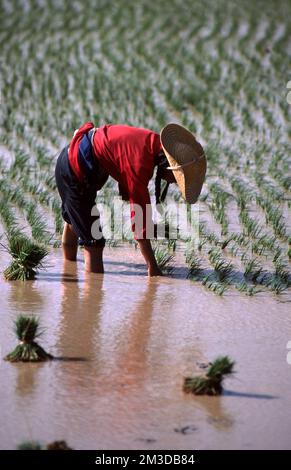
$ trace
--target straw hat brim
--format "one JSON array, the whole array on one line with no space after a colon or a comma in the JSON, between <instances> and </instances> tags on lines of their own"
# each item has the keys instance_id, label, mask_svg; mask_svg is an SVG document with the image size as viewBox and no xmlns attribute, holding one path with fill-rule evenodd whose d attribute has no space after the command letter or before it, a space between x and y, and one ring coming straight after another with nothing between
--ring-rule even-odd
<instances>
[{"instance_id":1,"label":"straw hat brim","mask_svg":"<svg viewBox=\"0 0 291 470\"><path fill-rule=\"evenodd\" d=\"M194 204L197 200L201 192L206 173L207 164L205 154L203 148L192 133L182 126L174 123L169 123L160 131L160 138L163 149L173 173L183 198L190 204Z\"/></svg>"}]
</instances>

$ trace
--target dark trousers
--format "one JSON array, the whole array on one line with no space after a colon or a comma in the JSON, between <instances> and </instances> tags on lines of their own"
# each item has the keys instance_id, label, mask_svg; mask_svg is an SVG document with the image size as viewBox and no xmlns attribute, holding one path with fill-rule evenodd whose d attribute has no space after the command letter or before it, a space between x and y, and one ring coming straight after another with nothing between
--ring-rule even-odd
<instances>
[{"instance_id":1,"label":"dark trousers","mask_svg":"<svg viewBox=\"0 0 291 470\"><path fill-rule=\"evenodd\" d=\"M55 170L55 175L57 187L62 201L62 217L67 223L72 225L73 230L78 237L79 245L90 246L95 245L104 247L105 241L103 236L99 221L99 215L91 215L92 208L96 205L97 184L93 183L89 183L85 179L84 183L79 182L72 170L69 164L68 153L68 145L61 152L57 160ZM99 229L96 236L94 229L95 239L91 232L93 222L95 227L99 222Z\"/></svg>"}]
</instances>

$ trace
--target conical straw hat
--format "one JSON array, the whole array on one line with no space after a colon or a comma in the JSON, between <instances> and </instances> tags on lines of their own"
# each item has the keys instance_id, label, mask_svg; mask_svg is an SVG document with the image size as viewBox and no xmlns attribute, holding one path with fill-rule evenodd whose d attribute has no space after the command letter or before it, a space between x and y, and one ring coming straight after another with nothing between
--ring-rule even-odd
<instances>
[{"instance_id":1,"label":"conical straw hat","mask_svg":"<svg viewBox=\"0 0 291 470\"><path fill-rule=\"evenodd\" d=\"M170 165L168 168L172 170L175 178L183 197L188 203L193 204L196 202L200 194L205 177L207 164L203 148L191 132L182 126L174 123L169 123L160 131L160 138L163 149Z\"/></svg>"}]
</instances>

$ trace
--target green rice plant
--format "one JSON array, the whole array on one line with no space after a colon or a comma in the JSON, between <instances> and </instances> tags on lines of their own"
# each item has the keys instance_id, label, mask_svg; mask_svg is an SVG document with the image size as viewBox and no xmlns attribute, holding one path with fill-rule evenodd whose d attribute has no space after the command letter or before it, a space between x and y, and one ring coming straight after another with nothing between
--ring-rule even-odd
<instances>
[{"instance_id":1,"label":"green rice plant","mask_svg":"<svg viewBox=\"0 0 291 470\"><path fill-rule=\"evenodd\" d=\"M194 278L192 277L199 276L200 273L201 275L202 268L201 266L202 262L195 252L194 248L187 250L185 253L185 257L186 263L188 267L188 272L187 277Z\"/></svg>"},{"instance_id":2,"label":"green rice plant","mask_svg":"<svg viewBox=\"0 0 291 470\"><path fill-rule=\"evenodd\" d=\"M258 254L259 255L263 255L267 256L268 252L273 251L277 249L276 241L276 237L271 237L266 234L252 242L251 249L252 253Z\"/></svg>"},{"instance_id":3,"label":"green rice plant","mask_svg":"<svg viewBox=\"0 0 291 470\"><path fill-rule=\"evenodd\" d=\"M249 244L250 243L248 238L247 237L244 233L240 233L242 234L235 234L234 239L237 244L241 247L247 247Z\"/></svg>"},{"instance_id":4,"label":"green rice plant","mask_svg":"<svg viewBox=\"0 0 291 470\"><path fill-rule=\"evenodd\" d=\"M42 450L42 448L41 444L37 441L25 441L18 445L17 450Z\"/></svg>"},{"instance_id":5,"label":"green rice plant","mask_svg":"<svg viewBox=\"0 0 291 470\"><path fill-rule=\"evenodd\" d=\"M61 441L54 441L48 444L47 443L46 450L54 450L52 451L59 450L73 450L72 448L68 446L67 442L63 440L59 440Z\"/></svg>"},{"instance_id":6,"label":"green rice plant","mask_svg":"<svg viewBox=\"0 0 291 470\"><path fill-rule=\"evenodd\" d=\"M250 217L247 211L248 210L242 210L239 215L240 220L243 225L244 231L246 235L253 238L257 238L260 234L262 230L262 228L257 220L254 219Z\"/></svg>"},{"instance_id":7,"label":"green rice plant","mask_svg":"<svg viewBox=\"0 0 291 470\"><path fill-rule=\"evenodd\" d=\"M287 268L287 266L283 259L279 257L276 257L274 260L275 274L276 278L280 280L281 282L286 284L289 288L290 283L290 279L291 277L290 273Z\"/></svg>"},{"instance_id":8,"label":"green rice plant","mask_svg":"<svg viewBox=\"0 0 291 470\"><path fill-rule=\"evenodd\" d=\"M246 181L241 178L232 176L230 179L231 184L232 188L237 195L237 202L239 207L244 208L246 207L247 203L251 201L253 198L254 193L250 187L246 182ZM240 202L241 203L243 207L240 206Z\"/></svg>"},{"instance_id":9,"label":"green rice plant","mask_svg":"<svg viewBox=\"0 0 291 470\"><path fill-rule=\"evenodd\" d=\"M118 246L118 241L116 239L112 238L108 239L106 241L106 246L110 247L108 248L113 248L117 246Z\"/></svg>"},{"instance_id":10,"label":"green rice plant","mask_svg":"<svg viewBox=\"0 0 291 470\"><path fill-rule=\"evenodd\" d=\"M223 387L222 386L224 378L233 374L233 370L235 362L231 360L228 356L219 356L214 362L210 364L205 374L192 377L186 377L184 380L184 384L183 388L184 392L189 393L196 395L208 395L212 396L217 395L221 395L223 391Z\"/></svg>"},{"instance_id":11,"label":"green rice plant","mask_svg":"<svg viewBox=\"0 0 291 470\"><path fill-rule=\"evenodd\" d=\"M286 226L284 220L283 214L279 207L274 206L272 202L268 199L264 199L262 196L257 196L256 201L265 212L266 223L272 226L273 229L276 236L285 239L286 237Z\"/></svg>"},{"instance_id":12,"label":"green rice plant","mask_svg":"<svg viewBox=\"0 0 291 470\"><path fill-rule=\"evenodd\" d=\"M15 231L8 235L8 245L1 244L4 249L9 253L12 258L11 264L5 269L4 274L5 279L10 280L29 280L34 279L38 269L43 268L43 259L48 255L48 251L42 246L35 243L25 236L17 231Z\"/></svg>"},{"instance_id":13,"label":"green rice plant","mask_svg":"<svg viewBox=\"0 0 291 470\"><path fill-rule=\"evenodd\" d=\"M235 241L236 239L236 234L232 234L234 233L231 234L224 240L220 242L220 245L222 250L226 248L230 242Z\"/></svg>"},{"instance_id":14,"label":"green rice plant","mask_svg":"<svg viewBox=\"0 0 291 470\"><path fill-rule=\"evenodd\" d=\"M273 276L266 282L266 286L272 291L276 294L278 295L285 291L287 288L288 290L288 285L279 278L275 277L277 276Z\"/></svg>"},{"instance_id":15,"label":"green rice plant","mask_svg":"<svg viewBox=\"0 0 291 470\"><path fill-rule=\"evenodd\" d=\"M165 270L168 274L169 273L173 270L173 266L171 266L171 264L173 260L173 255L168 252L168 250L158 245L157 244L154 248L154 254L158 265L161 270Z\"/></svg>"},{"instance_id":16,"label":"green rice plant","mask_svg":"<svg viewBox=\"0 0 291 470\"><path fill-rule=\"evenodd\" d=\"M214 270L218 277L219 281L223 281L227 278L228 278L231 273L233 269L233 265L231 261L226 261L222 259L220 259L214 263Z\"/></svg>"},{"instance_id":17,"label":"green rice plant","mask_svg":"<svg viewBox=\"0 0 291 470\"><path fill-rule=\"evenodd\" d=\"M244 277L249 280L255 282L257 281L258 277L262 274L263 268L256 257L252 259L248 259L244 260Z\"/></svg>"},{"instance_id":18,"label":"green rice plant","mask_svg":"<svg viewBox=\"0 0 291 470\"><path fill-rule=\"evenodd\" d=\"M216 276L217 279L221 282L226 280L230 275L233 269L233 265L231 261L226 261L222 256L220 252L216 249L213 248L208 251L208 255L210 262L214 268L214 272Z\"/></svg>"},{"instance_id":19,"label":"green rice plant","mask_svg":"<svg viewBox=\"0 0 291 470\"><path fill-rule=\"evenodd\" d=\"M176 250L177 240L175 239L169 239L168 242L168 248L171 252L175 252Z\"/></svg>"},{"instance_id":20,"label":"green rice plant","mask_svg":"<svg viewBox=\"0 0 291 470\"><path fill-rule=\"evenodd\" d=\"M225 281L221 282L217 282L217 281L211 279L211 274L203 278L202 283L207 289L220 296L222 296L228 288L229 287L229 283Z\"/></svg>"},{"instance_id":21,"label":"green rice plant","mask_svg":"<svg viewBox=\"0 0 291 470\"><path fill-rule=\"evenodd\" d=\"M25 441L18 446L16 450L73 450L73 449L69 447L66 441L62 440L60 441L54 441L48 444L44 447L37 441Z\"/></svg>"},{"instance_id":22,"label":"green rice plant","mask_svg":"<svg viewBox=\"0 0 291 470\"><path fill-rule=\"evenodd\" d=\"M37 204L35 203L30 203L27 205L26 212L27 220L31 226L31 230L32 236L36 241L40 242L49 243L52 237L47 229L47 226L43 219L40 217L38 212L37 211Z\"/></svg>"},{"instance_id":23,"label":"green rice plant","mask_svg":"<svg viewBox=\"0 0 291 470\"><path fill-rule=\"evenodd\" d=\"M291 184L291 177L289 176L287 176L282 172L278 170L277 170L273 172L272 175L277 182L286 190L290 190Z\"/></svg>"},{"instance_id":24,"label":"green rice plant","mask_svg":"<svg viewBox=\"0 0 291 470\"><path fill-rule=\"evenodd\" d=\"M207 244L207 239L199 239L199 241L197 247L198 251L202 251L203 246Z\"/></svg>"},{"instance_id":25,"label":"green rice plant","mask_svg":"<svg viewBox=\"0 0 291 470\"><path fill-rule=\"evenodd\" d=\"M9 171L9 175L11 179L15 179L20 177L24 175L25 169L29 168L29 163L30 157L19 148L15 153L15 156L14 161L10 167Z\"/></svg>"},{"instance_id":26,"label":"green rice plant","mask_svg":"<svg viewBox=\"0 0 291 470\"><path fill-rule=\"evenodd\" d=\"M220 242L218 237L217 236L214 232L210 232L206 229L206 225L205 222L199 222L199 242L202 248L207 242L208 242L213 245L214 245L218 246Z\"/></svg>"},{"instance_id":27,"label":"green rice plant","mask_svg":"<svg viewBox=\"0 0 291 470\"><path fill-rule=\"evenodd\" d=\"M55 226L56 235L57 234L62 234L63 228L63 220L62 215L61 206L57 198L53 198L52 203L52 210L54 214Z\"/></svg>"},{"instance_id":28,"label":"green rice plant","mask_svg":"<svg viewBox=\"0 0 291 470\"><path fill-rule=\"evenodd\" d=\"M25 315L18 315L15 322L15 332L18 339L19 343L13 351L4 358L6 361L13 362L37 362L49 360L53 359L53 356L47 353L35 340L37 338L43 333L39 331L39 319L32 315L31 316Z\"/></svg>"},{"instance_id":29,"label":"green rice plant","mask_svg":"<svg viewBox=\"0 0 291 470\"><path fill-rule=\"evenodd\" d=\"M214 216L215 220L222 226L221 234L226 235L228 231L228 221L226 213L226 207L228 202L232 195L225 191L221 186L216 183L210 184L210 189L212 201L209 207Z\"/></svg>"},{"instance_id":30,"label":"green rice plant","mask_svg":"<svg viewBox=\"0 0 291 470\"><path fill-rule=\"evenodd\" d=\"M221 254L219 250L214 248L211 248L208 252L208 256L211 264L213 265L221 259Z\"/></svg>"},{"instance_id":31,"label":"green rice plant","mask_svg":"<svg viewBox=\"0 0 291 470\"><path fill-rule=\"evenodd\" d=\"M0 216L3 224L8 234L14 231L16 227L16 222L14 213L11 208L11 207L7 201L1 199L0 204Z\"/></svg>"},{"instance_id":32,"label":"green rice plant","mask_svg":"<svg viewBox=\"0 0 291 470\"><path fill-rule=\"evenodd\" d=\"M257 185L262 191L266 193L271 200L274 200L278 201L282 200L283 196L284 196L283 192L272 183L271 182L266 180L263 174L256 171L254 174L255 180Z\"/></svg>"},{"instance_id":33,"label":"green rice plant","mask_svg":"<svg viewBox=\"0 0 291 470\"><path fill-rule=\"evenodd\" d=\"M254 286L252 286L248 285L245 281L242 281L238 284L236 284L236 289L240 292L244 293L244 294L249 296L253 296L257 293L261 291Z\"/></svg>"}]
</instances>

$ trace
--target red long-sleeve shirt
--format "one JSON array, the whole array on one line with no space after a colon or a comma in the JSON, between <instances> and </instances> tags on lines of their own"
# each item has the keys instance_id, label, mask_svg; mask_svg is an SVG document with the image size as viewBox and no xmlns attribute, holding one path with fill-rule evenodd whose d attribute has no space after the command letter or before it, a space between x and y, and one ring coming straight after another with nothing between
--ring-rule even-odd
<instances>
[{"instance_id":1,"label":"red long-sleeve shirt","mask_svg":"<svg viewBox=\"0 0 291 470\"><path fill-rule=\"evenodd\" d=\"M135 239L146 237L146 222L147 218L151 218L151 205L148 187L149 181L153 175L155 163L155 158L162 149L159 134L151 130L125 125L120 125L108 124L96 129L93 140L93 148L96 157L103 167L121 186L128 195L131 206L131 219L133 220L135 215L134 204L138 204L141 208L143 212L143 220L142 227L138 228L133 222L132 228L135 233ZM78 165L78 159L73 157L73 151L70 158L70 163L74 172L78 175L82 172ZM83 127L86 133L89 128L94 126L90 123L86 123L78 132L75 137L77 143L81 136Z\"/></svg>"}]
</instances>

